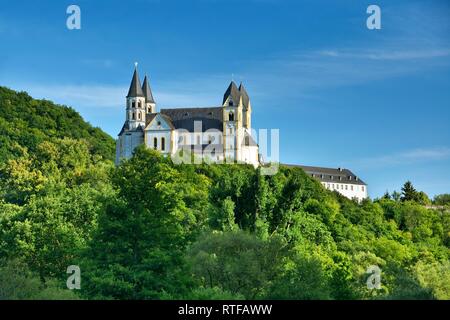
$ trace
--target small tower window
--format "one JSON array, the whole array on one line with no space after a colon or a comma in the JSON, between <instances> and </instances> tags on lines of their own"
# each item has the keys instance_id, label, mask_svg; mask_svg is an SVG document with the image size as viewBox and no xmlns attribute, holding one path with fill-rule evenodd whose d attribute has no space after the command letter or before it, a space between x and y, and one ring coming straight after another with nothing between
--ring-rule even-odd
<instances>
[{"instance_id":1,"label":"small tower window","mask_svg":"<svg viewBox=\"0 0 450 320\"><path fill-rule=\"evenodd\" d=\"M141 120L141 113L138 113L138 119Z\"/></svg>"},{"instance_id":2,"label":"small tower window","mask_svg":"<svg viewBox=\"0 0 450 320\"><path fill-rule=\"evenodd\" d=\"M234 114L235 113L231 112L229 114L229 121L234 121Z\"/></svg>"},{"instance_id":3,"label":"small tower window","mask_svg":"<svg viewBox=\"0 0 450 320\"><path fill-rule=\"evenodd\" d=\"M165 149L165 139L163 136L161 139L161 150L164 151Z\"/></svg>"},{"instance_id":4,"label":"small tower window","mask_svg":"<svg viewBox=\"0 0 450 320\"><path fill-rule=\"evenodd\" d=\"M138 104L138 108L141 108L141 102L139 100Z\"/></svg>"},{"instance_id":5,"label":"small tower window","mask_svg":"<svg viewBox=\"0 0 450 320\"><path fill-rule=\"evenodd\" d=\"M233 106L234 105L232 100L229 100L229 106Z\"/></svg>"},{"instance_id":6,"label":"small tower window","mask_svg":"<svg viewBox=\"0 0 450 320\"><path fill-rule=\"evenodd\" d=\"M132 120L135 120L135 113L133 111L132 116Z\"/></svg>"},{"instance_id":7,"label":"small tower window","mask_svg":"<svg viewBox=\"0 0 450 320\"><path fill-rule=\"evenodd\" d=\"M133 100L132 104L132 108L135 108L135 102Z\"/></svg>"},{"instance_id":8,"label":"small tower window","mask_svg":"<svg viewBox=\"0 0 450 320\"><path fill-rule=\"evenodd\" d=\"M157 140L156 136L153 140L154 148L155 149L157 149Z\"/></svg>"}]
</instances>

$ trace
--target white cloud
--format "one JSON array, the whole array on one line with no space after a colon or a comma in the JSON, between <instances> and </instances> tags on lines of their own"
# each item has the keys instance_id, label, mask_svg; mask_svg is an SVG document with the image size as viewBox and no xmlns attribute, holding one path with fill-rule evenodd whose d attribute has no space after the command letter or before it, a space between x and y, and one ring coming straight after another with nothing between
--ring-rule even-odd
<instances>
[{"instance_id":1,"label":"white cloud","mask_svg":"<svg viewBox=\"0 0 450 320\"><path fill-rule=\"evenodd\" d=\"M450 56L450 49L444 49L435 49L425 50L421 49L413 50L397 50L393 49L389 50L374 50L370 51L348 50L340 50L336 49L332 50L323 50L318 52L318 54L327 57L354 59L381 60L404 60L427 59L437 58L442 57L446 57Z\"/></svg>"},{"instance_id":2,"label":"white cloud","mask_svg":"<svg viewBox=\"0 0 450 320\"><path fill-rule=\"evenodd\" d=\"M76 109L91 108L113 109L118 111L125 106L125 98L128 91L128 86L100 85L77 85L69 84L65 85L43 84L15 84L11 88L27 91L33 98L50 100L56 103L71 106ZM173 88L170 83L165 83L168 87L167 90L153 90L153 94L158 104L158 108L177 107L187 107L216 106L220 105L222 92L217 91L217 95L210 91L198 89L194 90L190 84L181 89L177 83L173 83Z\"/></svg>"},{"instance_id":3,"label":"white cloud","mask_svg":"<svg viewBox=\"0 0 450 320\"><path fill-rule=\"evenodd\" d=\"M409 150L404 151L396 153L357 160L355 161L350 161L361 168L375 168L392 166L413 164L420 163L426 163L436 161L441 161L450 159L450 147L436 147L432 148L421 148Z\"/></svg>"}]
</instances>

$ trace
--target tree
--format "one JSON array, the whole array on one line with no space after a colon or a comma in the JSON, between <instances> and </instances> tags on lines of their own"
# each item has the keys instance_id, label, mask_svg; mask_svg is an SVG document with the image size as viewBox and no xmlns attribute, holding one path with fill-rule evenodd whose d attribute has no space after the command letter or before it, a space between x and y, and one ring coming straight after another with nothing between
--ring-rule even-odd
<instances>
[{"instance_id":1,"label":"tree","mask_svg":"<svg viewBox=\"0 0 450 320\"><path fill-rule=\"evenodd\" d=\"M275 238L265 241L243 231L235 231L231 232L216 232L204 234L190 247L187 254L191 269L195 279L199 282L201 287L208 288L213 288L217 287L234 295L242 295L248 299L260 298L264 297L271 280L275 278L278 268L278 263L282 261L283 257L283 243L279 238Z\"/></svg>"},{"instance_id":2,"label":"tree","mask_svg":"<svg viewBox=\"0 0 450 320\"><path fill-rule=\"evenodd\" d=\"M100 216L97 230L89 247L85 254L85 259L81 267L84 271L84 292L87 297L125 299L157 299L169 294L178 296L183 295L190 290L191 284L184 260L184 249L202 229L206 221L209 180L205 176L195 173L193 167L174 165L169 158L165 158L156 151L141 147L136 150L134 157L128 161L124 161L116 170L112 179L118 191L118 196L108 199L106 209Z\"/></svg>"},{"instance_id":3,"label":"tree","mask_svg":"<svg viewBox=\"0 0 450 320\"><path fill-rule=\"evenodd\" d=\"M307 259L299 255L296 255L286 262L281 270L280 275L276 278L271 286L267 298L274 299L315 300L320 299L322 300L331 298L331 292L328 280L324 274L320 261L313 259Z\"/></svg>"},{"instance_id":4,"label":"tree","mask_svg":"<svg viewBox=\"0 0 450 320\"><path fill-rule=\"evenodd\" d=\"M390 200L391 198L391 196L388 191L386 191L382 198L383 199Z\"/></svg>"},{"instance_id":5,"label":"tree","mask_svg":"<svg viewBox=\"0 0 450 320\"><path fill-rule=\"evenodd\" d=\"M402 192L401 201L417 201L418 199L418 193L410 181L407 181L402 188Z\"/></svg>"},{"instance_id":6,"label":"tree","mask_svg":"<svg viewBox=\"0 0 450 320\"><path fill-rule=\"evenodd\" d=\"M26 264L19 260L15 259L13 260L6 260L0 261L0 300L74 300L78 299L77 295L72 291L62 288L63 281L58 282L54 279L47 280L45 283L41 281L38 275L30 271Z\"/></svg>"},{"instance_id":7,"label":"tree","mask_svg":"<svg viewBox=\"0 0 450 320\"><path fill-rule=\"evenodd\" d=\"M400 193L397 191L393 191L392 195L392 199L398 202L399 200L400 202L401 197L401 193Z\"/></svg>"},{"instance_id":8,"label":"tree","mask_svg":"<svg viewBox=\"0 0 450 320\"><path fill-rule=\"evenodd\" d=\"M439 194L441 195L436 195L433 200L433 204L443 206L450 205L450 194Z\"/></svg>"}]
</instances>

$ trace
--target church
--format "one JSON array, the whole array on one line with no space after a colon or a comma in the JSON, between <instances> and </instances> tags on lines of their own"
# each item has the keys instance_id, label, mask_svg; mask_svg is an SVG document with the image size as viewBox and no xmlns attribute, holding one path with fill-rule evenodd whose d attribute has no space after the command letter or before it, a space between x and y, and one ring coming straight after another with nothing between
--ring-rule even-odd
<instances>
[{"instance_id":1,"label":"church","mask_svg":"<svg viewBox=\"0 0 450 320\"><path fill-rule=\"evenodd\" d=\"M255 168L264 163L259 151L259 147L252 136L251 118L252 110L250 99L248 94L242 83L238 86L232 81L224 93L221 105L212 107L161 109L157 112L156 103L149 82L149 78L145 76L142 85L138 73L136 64L126 99L125 123L119 133L116 143L116 165L123 159L132 158L133 151L136 147L143 144L147 147L160 151L163 155L172 156L182 151L190 155L194 154L197 159L219 163L241 163L252 164ZM338 192L348 198L360 201L368 197L367 185L358 177L348 169L315 167L299 165L289 165L293 167L299 167L312 177L318 180L326 189Z\"/></svg>"},{"instance_id":2,"label":"church","mask_svg":"<svg viewBox=\"0 0 450 320\"><path fill-rule=\"evenodd\" d=\"M251 134L251 114L252 110L249 95L241 82L239 88L232 80L223 97L222 105L202 108L188 108L162 109L157 111L156 104L147 75L141 85L136 65L126 100L125 122L118 136L116 148L116 165L122 160L131 157L134 149L139 145L144 144L148 147L159 151L165 155L173 155L181 151L186 151L206 161L223 162L247 163L257 167L260 162L259 148Z\"/></svg>"}]
</instances>

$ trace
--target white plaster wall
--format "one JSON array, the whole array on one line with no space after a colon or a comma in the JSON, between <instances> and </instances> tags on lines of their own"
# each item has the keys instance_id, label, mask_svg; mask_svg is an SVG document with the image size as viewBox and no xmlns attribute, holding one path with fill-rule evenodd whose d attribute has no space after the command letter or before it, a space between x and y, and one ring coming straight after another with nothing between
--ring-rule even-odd
<instances>
[{"instance_id":1,"label":"white plaster wall","mask_svg":"<svg viewBox=\"0 0 450 320\"><path fill-rule=\"evenodd\" d=\"M256 167L259 166L258 157L258 147L256 146L242 146L241 149L240 161L251 164Z\"/></svg>"},{"instance_id":2,"label":"white plaster wall","mask_svg":"<svg viewBox=\"0 0 450 320\"><path fill-rule=\"evenodd\" d=\"M359 202L360 201L366 198L367 198L367 186L365 185L361 185L344 183L322 182L322 185L327 189L332 191L336 191L348 198L350 199L357 198Z\"/></svg>"},{"instance_id":3,"label":"white plaster wall","mask_svg":"<svg viewBox=\"0 0 450 320\"><path fill-rule=\"evenodd\" d=\"M132 154L135 148L143 143L144 141L142 132L127 132L118 137L116 144L116 164L119 164L121 159L128 159L132 157Z\"/></svg>"},{"instance_id":4,"label":"white plaster wall","mask_svg":"<svg viewBox=\"0 0 450 320\"><path fill-rule=\"evenodd\" d=\"M146 147L149 148L154 149L154 138L156 138L157 142L157 146L156 150L157 150L164 154L168 154L171 152L170 147L171 131L167 130L163 130L157 131L148 130L145 132L146 136L146 143L147 143ZM164 149L162 146L162 138L164 138Z\"/></svg>"}]
</instances>

